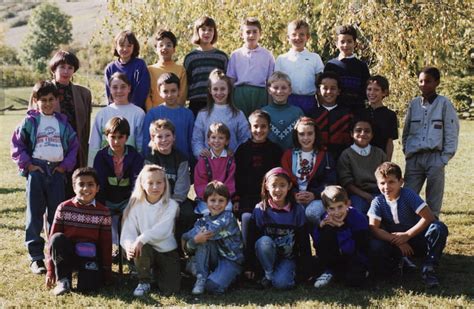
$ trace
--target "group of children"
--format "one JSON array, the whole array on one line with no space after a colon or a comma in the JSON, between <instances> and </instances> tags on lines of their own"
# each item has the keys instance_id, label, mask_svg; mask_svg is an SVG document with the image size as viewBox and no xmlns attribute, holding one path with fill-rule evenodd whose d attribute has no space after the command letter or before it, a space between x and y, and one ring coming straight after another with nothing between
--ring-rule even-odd
<instances>
[{"instance_id":1,"label":"group of children","mask_svg":"<svg viewBox=\"0 0 474 309\"><path fill-rule=\"evenodd\" d=\"M12 141L12 157L27 178L27 209L26 240L33 273L47 273L46 282L58 296L71 290L71 271L79 269L81 290L93 289L98 282L111 283L112 250L120 245L128 259L134 262L139 282L133 294L138 297L148 293L156 276L159 290L166 294L179 292L181 279L180 259L191 256L188 261L189 270L196 278L192 294L223 293L240 274L264 287L291 288L299 281L315 277L314 286L320 288L339 277L352 286L363 285L370 274L393 272L396 267L414 266L407 256L425 256L421 272L428 287L439 286L434 270L444 248L448 232L446 226L438 220L444 187L444 166L456 151L459 125L455 111L448 99L435 94L441 75L436 68L427 67L418 75L421 94L410 103L403 133L403 149L407 159L405 188L400 168L392 162L393 140L398 138L397 116L382 103L389 91L388 81L382 76L370 76L367 65L354 56L357 32L351 25L337 28L337 46L341 54L324 65L318 54L309 52L305 47L309 37L309 25L300 19L288 24L289 52L274 59L271 53L258 43L263 28L256 18L246 18L240 27L244 45L230 56L212 46L218 38L214 19L203 17L195 22L192 42L200 46L185 57L183 68L171 60L178 40L171 31L160 30L155 37L159 63L147 67L139 55L138 41L131 31L121 32L115 39L115 55L119 58L106 67L106 86L110 104L98 112L91 130L88 148L83 146L68 118L61 113L65 99L56 83L41 81L33 87L32 108L14 134ZM45 268L44 241L41 237L43 213L47 213L48 254ZM417 195L427 177L427 204ZM71 61L76 56L64 56L62 65L77 69ZM310 235L318 258L311 259ZM66 194L68 177L75 194ZM191 183L197 199L189 200ZM88 156L88 167L77 159Z\"/></svg>"}]
</instances>

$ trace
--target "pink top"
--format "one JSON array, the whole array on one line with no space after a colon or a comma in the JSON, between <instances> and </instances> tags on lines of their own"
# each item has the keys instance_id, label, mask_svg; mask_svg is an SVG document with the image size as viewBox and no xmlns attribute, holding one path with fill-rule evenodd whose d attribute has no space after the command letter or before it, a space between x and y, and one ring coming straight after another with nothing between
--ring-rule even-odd
<instances>
[{"instance_id":1,"label":"pink top","mask_svg":"<svg viewBox=\"0 0 474 309\"><path fill-rule=\"evenodd\" d=\"M260 87L266 87L266 82L273 72L275 65L275 61L271 52L262 47L259 46L252 50L246 47L242 47L234 51L231 55L227 69L227 76L235 80L234 86L243 84Z\"/></svg>"},{"instance_id":2,"label":"pink top","mask_svg":"<svg viewBox=\"0 0 474 309\"><path fill-rule=\"evenodd\" d=\"M212 173L212 180L217 180L223 182L227 187L229 191L231 198L235 193L235 162L233 158L228 156L226 157L221 157L217 158L209 159L209 163ZM200 157L195 167L194 178L194 187L197 197L203 199L205 189L209 181L204 158ZM228 169L227 174L226 171L228 162L232 158L232 163Z\"/></svg>"}]
</instances>

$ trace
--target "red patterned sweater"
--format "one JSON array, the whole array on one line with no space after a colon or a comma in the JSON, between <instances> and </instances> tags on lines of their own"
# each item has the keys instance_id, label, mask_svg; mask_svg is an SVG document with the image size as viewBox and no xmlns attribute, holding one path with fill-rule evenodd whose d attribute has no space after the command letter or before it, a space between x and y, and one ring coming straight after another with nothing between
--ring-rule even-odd
<instances>
[{"instance_id":1,"label":"red patterned sweater","mask_svg":"<svg viewBox=\"0 0 474 309\"><path fill-rule=\"evenodd\" d=\"M111 253L112 249L111 230L111 217L108 208L96 201L95 207L91 205L83 205L79 203L73 198L62 203L57 207L52 227L51 226L50 237L55 233L61 232L75 243L78 242L91 242L96 244L97 248L97 253L100 259L102 265L104 280L108 283L111 279L111 268L112 260ZM55 278L54 265L50 255L50 249L48 249L47 264L48 276Z\"/></svg>"}]
</instances>

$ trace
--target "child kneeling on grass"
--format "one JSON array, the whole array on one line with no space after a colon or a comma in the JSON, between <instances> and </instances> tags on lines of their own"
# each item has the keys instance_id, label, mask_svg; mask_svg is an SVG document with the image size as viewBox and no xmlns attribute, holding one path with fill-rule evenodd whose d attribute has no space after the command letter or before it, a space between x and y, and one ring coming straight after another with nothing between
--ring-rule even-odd
<instances>
[{"instance_id":1,"label":"child kneeling on grass","mask_svg":"<svg viewBox=\"0 0 474 309\"><path fill-rule=\"evenodd\" d=\"M150 292L152 279L151 268L158 274L157 281L160 291L166 294L177 293L180 288L181 279L180 274L180 264L176 241L174 235L175 220L178 212L178 203L170 198L170 187L164 169L157 165L145 165L137 178L130 202L125 211L121 240L121 246L125 249L128 259L134 259L138 275L139 283L133 293L134 296L142 296Z\"/></svg>"},{"instance_id":2,"label":"child kneeling on grass","mask_svg":"<svg viewBox=\"0 0 474 309\"><path fill-rule=\"evenodd\" d=\"M192 291L195 295L202 294L206 291L213 293L224 293L229 286L240 273L242 264L244 259L243 252L243 245L241 233L236 219L231 212L225 209L229 201L230 197L228 189L222 182L216 181L211 181L206 187L204 194L204 200L207 204L210 214L203 217L197 220L193 228L182 236L182 240L183 250L190 252L195 252L196 274L197 279Z\"/></svg>"},{"instance_id":3,"label":"child kneeling on grass","mask_svg":"<svg viewBox=\"0 0 474 309\"><path fill-rule=\"evenodd\" d=\"M78 269L78 289L84 291L92 291L97 289L102 281L106 284L111 284L111 251L112 247L111 236L111 217L108 209L94 199L99 189L99 180L94 168L80 168L75 170L72 176L73 189L75 193L75 197L60 204L56 211L49 239L49 253L47 261L46 287L51 287L56 281L56 286L53 291L53 295L60 295L71 291L71 279L73 269Z\"/></svg>"},{"instance_id":4,"label":"child kneeling on grass","mask_svg":"<svg viewBox=\"0 0 474 309\"><path fill-rule=\"evenodd\" d=\"M418 256L424 257L422 269L422 278L428 288L439 287L439 281L435 275L434 268L438 263L445 245L448 234L448 229L445 224L437 220L428 206L417 193L407 188L402 188L403 182L402 173L399 166L390 162L385 162L378 167L375 173L379 190L383 193L374 199L368 212L370 230L375 238L370 244L370 252L374 262L375 270L382 270L386 272L395 269L395 265L400 265L401 257Z\"/></svg>"}]
</instances>

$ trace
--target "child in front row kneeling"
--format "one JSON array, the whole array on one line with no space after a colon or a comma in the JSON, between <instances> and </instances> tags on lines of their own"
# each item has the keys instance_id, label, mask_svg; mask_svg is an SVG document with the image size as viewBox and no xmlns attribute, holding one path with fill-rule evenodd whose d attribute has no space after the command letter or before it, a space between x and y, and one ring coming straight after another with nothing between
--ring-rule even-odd
<instances>
[{"instance_id":1,"label":"child in front row kneeling","mask_svg":"<svg viewBox=\"0 0 474 309\"><path fill-rule=\"evenodd\" d=\"M180 263L176 240L174 236L175 221L178 213L178 203L170 198L170 187L164 169L157 165L145 165L137 178L130 202L125 211L121 239L121 245L126 252L128 259L134 259L138 275L139 284L133 292L134 296L142 296L150 292L152 277L151 268L158 275L157 281L160 291L166 294L177 293L180 288L181 277L180 272Z\"/></svg>"},{"instance_id":2,"label":"child in front row kneeling","mask_svg":"<svg viewBox=\"0 0 474 309\"><path fill-rule=\"evenodd\" d=\"M111 235L111 219L109 210L99 202L94 199L99 189L99 179L95 170L88 167L76 169L72 176L72 181L75 197L60 204L56 211L50 233L47 265L46 286L51 287L56 281L56 286L53 291L53 295L61 295L71 291L72 270L78 269L78 290L95 291L101 283L110 284L112 277L111 265L112 261L111 252L112 248Z\"/></svg>"},{"instance_id":3,"label":"child in front row kneeling","mask_svg":"<svg viewBox=\"0 0 474 309\"><path fill-rule=\"evenodd\" d=\"M352 207L346 191L340 186L327 186L321 194L321 198L326 211L320 224L312 230L312 235L319 260L321 266L324 271L316 280L314 284L315 288L321 288L329 284L334 276L343 277L345 282L350 286L361 286L368 277L368 257L369 235L368 221L365 215Z\"/></svg>"},{"instance_id":4,"label":"child in front row kneeling","mask_svg":"<svg viewBox=\"0 0 474 309\"><path fill-rule=\"evenodd\" d=\"M204 194L204 200L207 204L209 214L197 220L193 228L182 236L182 242L183 250L195 253L196 273L197 279L192 291L194 295L202 294L206 291L213 293L224 293L229 286L240 273L244 258L243 253L243 246L241 233L236 219L233 215L231 211L226 210L226 206L229 202L230 196L228 189L222 182L216 181L211 181L206 187Z\"/></svg>"},{"instance_id":5,"label":"child in front row kneeling","mask_svg":"<svg viewBox=\"0 0 474 309\"><path fill-rule=\"evenodd\" d=\"M428 206L417 193L407 188L402 188L403 182L402 173L399 166L390 162L385 162L377 168L375 174L379 190L383 193L374 199L368 212L370 230L375 238L370 242L370 252L376 271L392 271L396 265L400 265L401 257L419 256L424 258L422 269L422 278L428 288L439 287L439 282L435 274L434 267L438 264L445 246L448 233L448 229L445 224L437 220Z\"/></svg>"}]
</instances>

